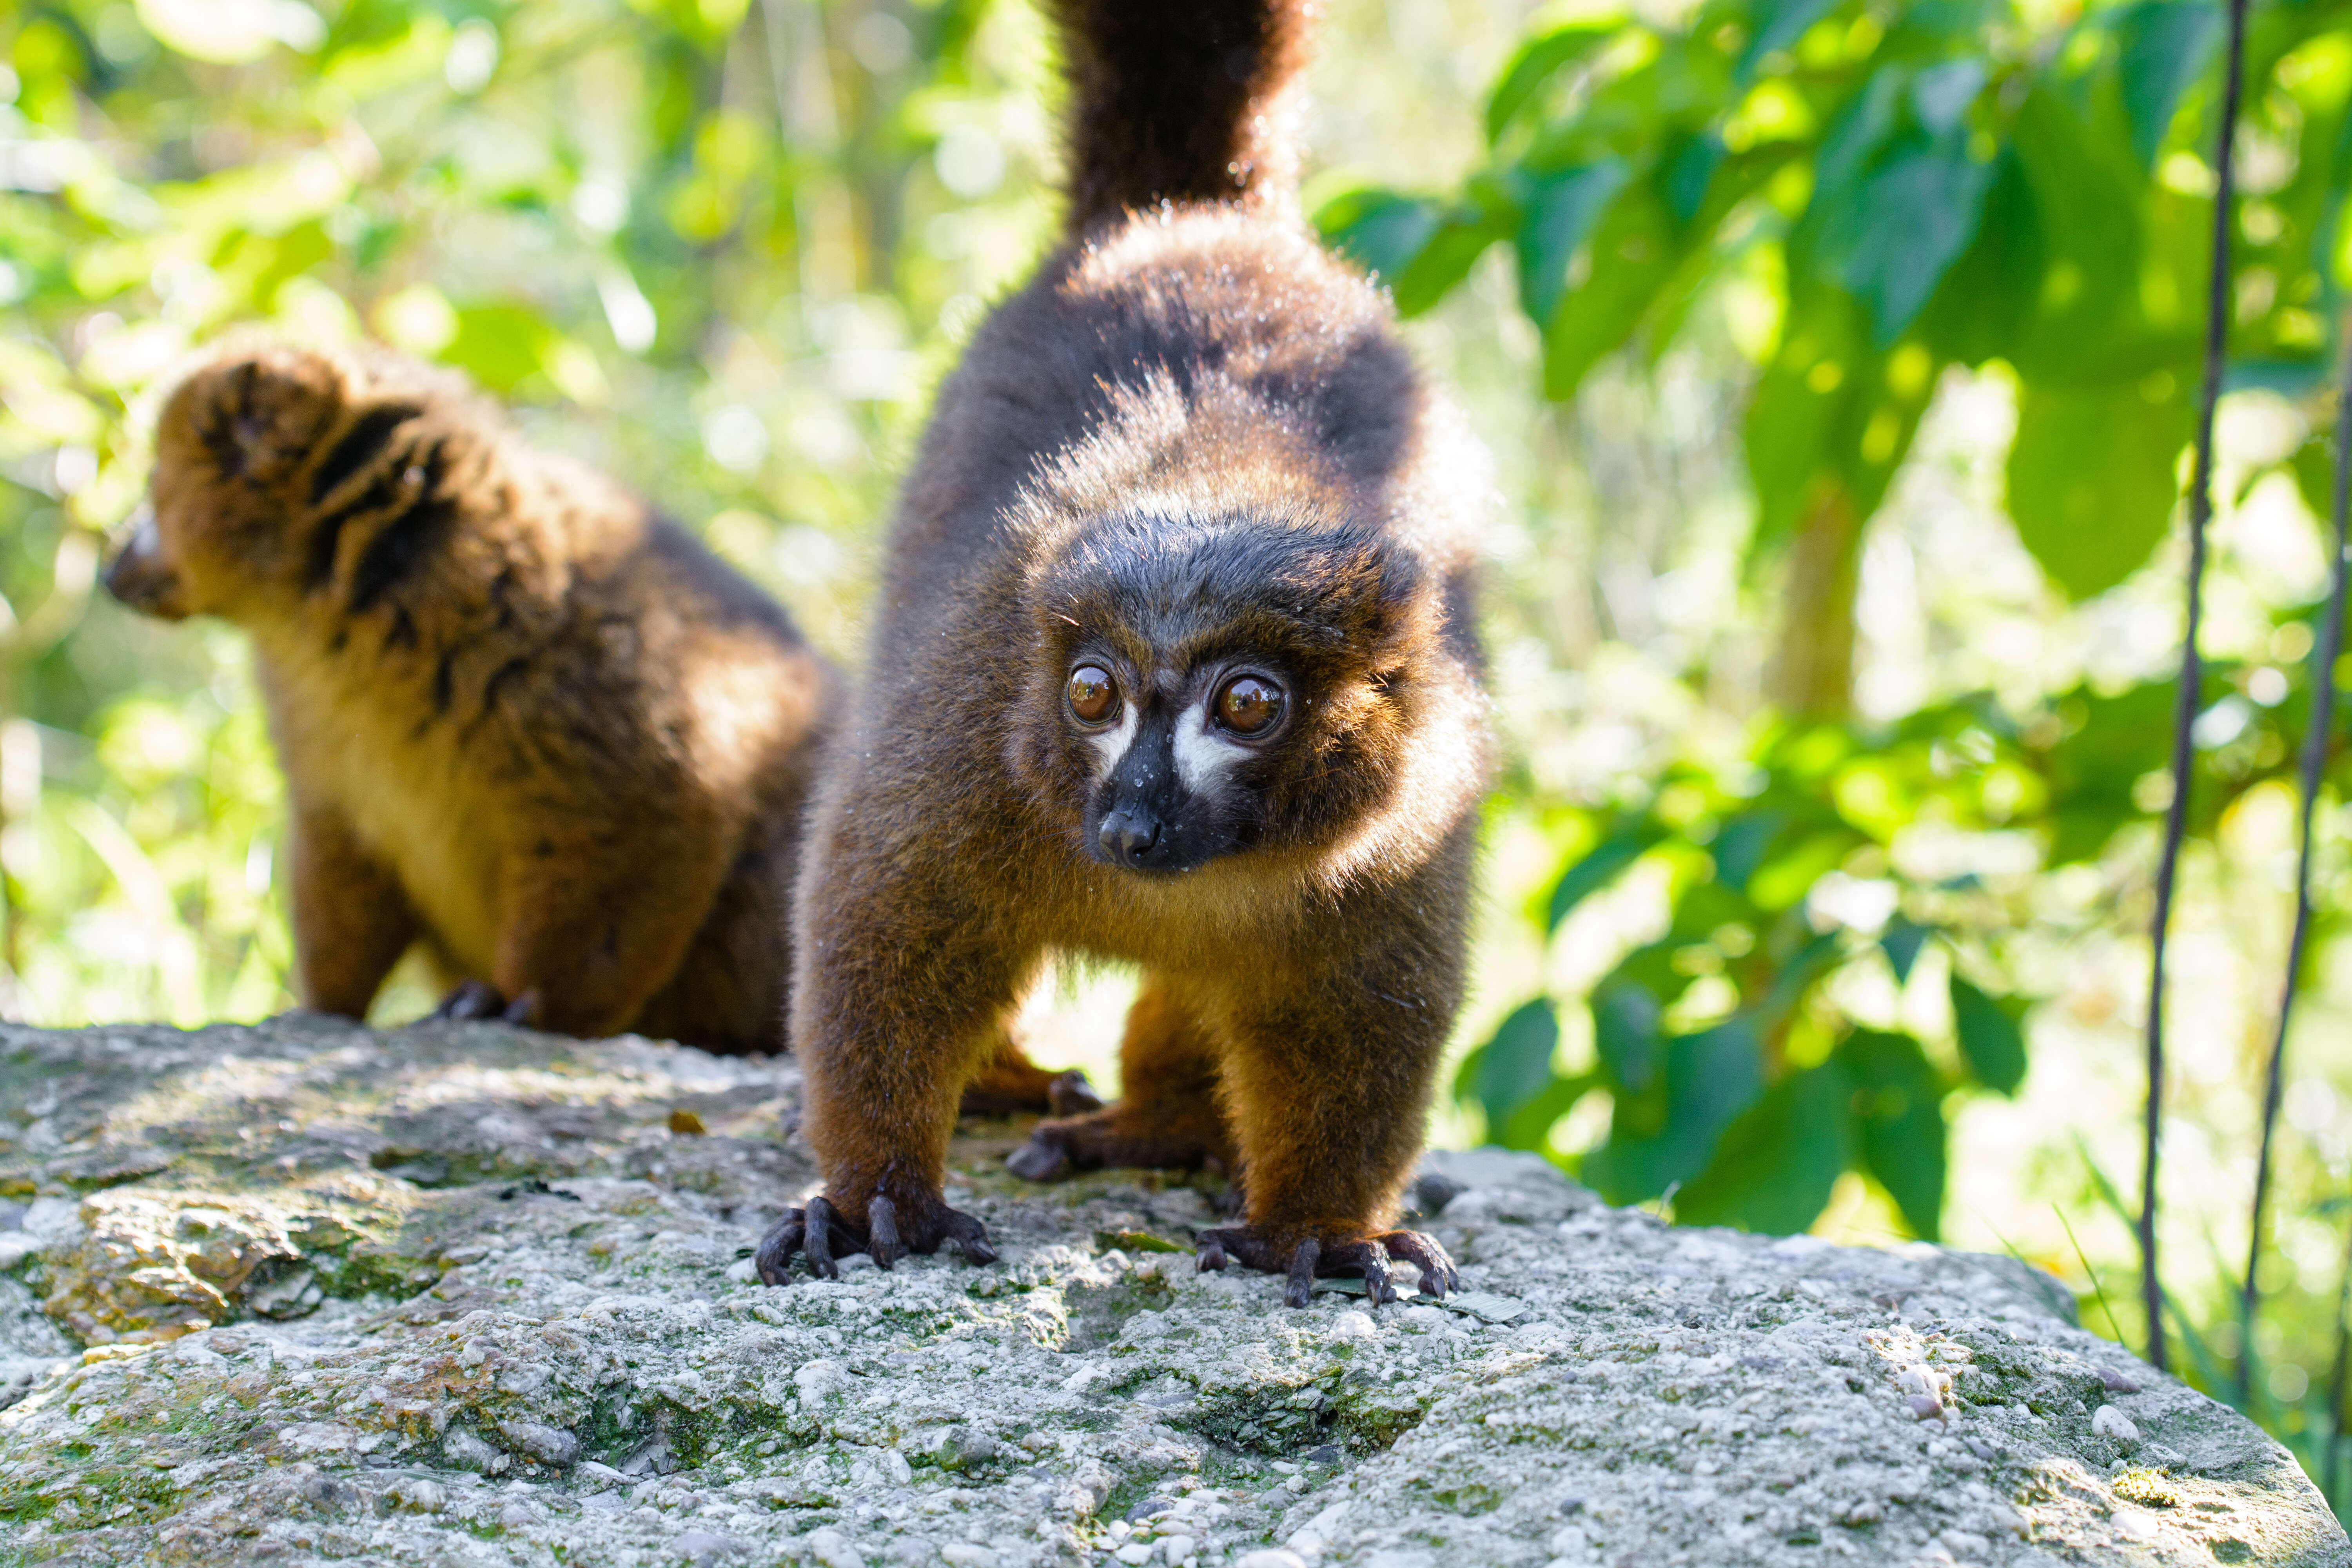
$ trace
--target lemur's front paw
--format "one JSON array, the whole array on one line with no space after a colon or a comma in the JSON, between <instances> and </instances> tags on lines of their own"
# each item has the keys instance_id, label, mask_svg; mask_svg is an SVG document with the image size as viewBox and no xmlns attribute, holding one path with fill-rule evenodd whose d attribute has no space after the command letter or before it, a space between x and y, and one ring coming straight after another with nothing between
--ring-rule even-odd
<instances>
[{"instance_id":1,"label":"lemur's front paw","mask_svg":"<svg viewBox=\"0 0 2352 1568\"><path fill-rule=\"evenodd\" d=\"M911 1205L904 1217L892 1199L877 1194L868 1201L866 1224L862 1229L850 1222L822 1194L810 1199L804 1209L791 1209L760 1243L754 1253L754 1264L762 1281L772 1287L788 1283L794 1254L804 1255L813 1276L822 1279L838 1279L838 1256L865 1251L879 1268L887 1269L909 1252L934 1254L942 1243L953 1242L968 1262L985 1265L998 1257L987 1241L984 1225L975 1217L950 1208L937 1197Z\"/></svg>"},{"instance_id":2,"label":"lemur's front paw","mask_svg":"<svg viewBox=\"0 0 2352 1568\"><path fill-rule=\"evenodd\" d=\"M1239 1226L1203 1231L1198 1236L1196 1266L1202 1270L1221 1269L1232 1260L1265 1272L1286 1275L1285 1304L1302 1309L1309 1303L1314 1278L1360 1275L1366 1282L1368 1301L1373 1306L1400 1299L1387 1268L1391 1258L1411 1263L1422 1273L1422 1289L1440 1298L1458 1284L1458 1271L1440 1243L1419 1231L1395 1230L1327 1243L1319 1237L1253 1226Z\"/></svg>"},{"instance_id":3,"label":"lemur's front paw","mask_svg":"<svg viewBox=\"0 0 2352 1568\"><path fill-rule=\"evenodd\" d=\"M510 1001L495 987L478 980L468 979L459 984L424 1021L433 1022L493 1019L528 1027L536 1022L540 999L537 990L528 990Z\"/></svg>"}]
</instances>

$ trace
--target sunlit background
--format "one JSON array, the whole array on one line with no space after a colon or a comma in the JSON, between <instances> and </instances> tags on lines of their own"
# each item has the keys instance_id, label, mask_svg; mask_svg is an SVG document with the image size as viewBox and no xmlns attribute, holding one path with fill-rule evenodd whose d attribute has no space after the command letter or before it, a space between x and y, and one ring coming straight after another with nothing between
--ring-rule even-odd
<instances>
[{"instance_id":1,"label":"sunlit background","mask_svg":"<svg viewBox=\"0 0 2352 1568\"><path fill-rule=\"evenodd\" d=\"M2186 546L2172 513L2210 210L2214 6L1985 5L1922 46L1905 4L1641 5L1633 16L1454 0L1334 0L1311 119L1308 202L1328 233L1396 280L1414 349L1454 389L1497 459L1486 613L1507 769L1491 811L1476 982L1434 1136L1539 1149L1610 1194L1685 1219L2014 1251L2068 1279L2093 1330L2143 1343L2132 1273L2147 921ZM257 1018L289 1006L280 784L236 633L142 622L93 590L106 537L138 500L157 398L191 347L254 319L313 340L368 336L460 366L511 402L533 438L605 465L692 522L844 662L856 660L878 531L931 387L990 300L1020 279L1052 233L1056 87L1042 20L1024 0L37 0L0 14L0 1015L37 1024ZM2297 742L2328 554L2309 496L2324 495L2352 42L2320 5L2271 8L2245 133L2237 388L2222 403L2200 792L2177 931L2165 1235L2187 1370L2228 1395L2260 1094L2292 909ZM2352 977L2343 806L2321 805L2317 942L2294 1035L2252 1408L2317 1467L2347 1250ZM2080 148L2085 207L2111 185L2142 249L2131 278L2066 281L2070 239L2049 218L2015 257L1965 236L1932 263L1845 247L1849 357L1808 359L1835 214L1815 212L1877 77L1902 71L1909 135L2000 225L2010 162L2039 180L2032 105L2057 100L2120 140ZM2082 389L1987 325L1965 350L1948 319L1963 289L2063 316L2078 294L2128 293L2157 356L2114 372L2155 414L2112 429ZM1696 123L1759 173L1676 249L1610 226ZM1110 1080L1129 975L1070 970L1035 997L1027 1020L1037 1053ZM1879 388L1841 459L1776 490L1775 455L1808 437L1750 413L1831 405L1843 374ZM1885 282L1926 265L1946 291L1896 321ZM1748 1089L1711 1110L1685 1091L1727 1061ZM404 971L377 1009L394 1022L431 1001ZM2015 447L2024 405L2046 450Z\"/></svg>"}]
</instances>

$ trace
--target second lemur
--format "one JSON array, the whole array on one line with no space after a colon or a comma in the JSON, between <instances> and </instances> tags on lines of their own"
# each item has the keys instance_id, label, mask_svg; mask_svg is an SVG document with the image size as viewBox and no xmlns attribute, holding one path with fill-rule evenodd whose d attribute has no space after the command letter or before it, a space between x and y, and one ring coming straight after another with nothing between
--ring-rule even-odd
<instances>
[{"instance_id":1,"label":"second lemur","mask_svg":"<svg viewBox=\"0 0 2352 1568\"><path fill-rule=\"evenodd\" d=\"M178 383L160 418L151 511L110 566L107 584L122 601L159 617L217 614L249 632L291 805L291 905L301 996L309 1006L362 1016L402 953L417 945L451 994L445 1015L490 1015L588 1037L630 1029L732 1052L781 1046L786 976L783 928L808 784L835 700L835 676L774 602L645 500L595 470L530 447L463 378L376 349L322 351L241 338L212 353ZM1047 1109L1092 1098L1041 1071L1001 1038L973 1096L973 1110Z\"/></svg>"},{"instance_id":2,"label":"second lemur","mask_svg":"<svg viewBox=\"0 0 2352 1568\"><path fill-rule=\"evenodd\" d=\"M1239 1183L1241 1222L1200 1237L1201 1260L1286 1273L1288 1301L1304 1306L1317 1274L1362 1274L1380 1300L1396 1258L1441 1292L1455 1271L1434 1240L1392 1226L1462 990L1474 842L1489 750L1470 580L1487 483L1476 447L1399 343L1386 294L1320 247L1297 214L1292 128L1312 0L1055 0L1072 88L1068 231L1035 277L987 320L942 393L893 525L867 670L835 764L818 784L798 909L792 1034L806 1078L806 1128L828 1185L770 1233L757 1257L763 1279L781 1283L798 1252L823 1276L847 1249L884 1263L951 1241L974 1261L993 1257L980 1222L946 1205L941 1181L961 1088L990 1059L996 1027L1054 951L1132 961L1145 974L1122 1048L1127 1098L1101 1112L1044 1123L1011 1163L1034 1178L1091 1164L1227 1165Z\"/></svg>"}]
</instances>

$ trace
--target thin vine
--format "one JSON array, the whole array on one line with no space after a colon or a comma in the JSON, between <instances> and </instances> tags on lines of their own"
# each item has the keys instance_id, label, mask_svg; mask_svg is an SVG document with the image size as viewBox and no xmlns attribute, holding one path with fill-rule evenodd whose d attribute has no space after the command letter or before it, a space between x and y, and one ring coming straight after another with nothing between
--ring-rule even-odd
<instances>
[{"instance_id":1,"label":"thin vine","mask_svg":"<svg viewBox=\"0 0 2352 1568\"><path fill-rule=\"evenodd\" d=\"M2300 823L2294 915L2274 1034L2268 1062L2260 1140L2250 1219L2248 1260L2242 1286L2238 1378L2242 1408L2251 1395L2255 1321L2260 1308L2257 1271L2263 1246L2275 1127L2281 1102L2288 1027L2294 1005L2310 921L2315 810L2332 731L2336 662L2340 654L2347 589L2347 552L2352 552L2347 500L2352 499L2352 466L2346 459L2352 447L2352 378L2339 396L2332 508L2335 546L2331 595L2311 653L2312 703L2300 760Z\"/></svg>"},{"instance_id":2,"label":"thin vine","mask_svg":"<svg viewBox=\"0 0 2352 1568\"><path fill-rule=\"evenodd\" d=\"M2157 1233L2161 1110L2165 1079L2163 1019L2164 978L2168 932L2193 777L2193 727L2200 703L2201 666L2198 651L2210 518L2215 416L2226 359L2230 301L2229 233L2234 191L2234 143L2241 98L2248 0L2231 0L2221 110L2218 128L2209 310L2189 515L2189 555L2186 585L2186 617L2171 757L2172 797L2168 807L2152 923L2152 956L2146 1029L2147 1096L2144 1119L2142 1202L2137 1226L2149 1363L2160 1371L2168 1367Z\"/></svg>"}]
</instances>

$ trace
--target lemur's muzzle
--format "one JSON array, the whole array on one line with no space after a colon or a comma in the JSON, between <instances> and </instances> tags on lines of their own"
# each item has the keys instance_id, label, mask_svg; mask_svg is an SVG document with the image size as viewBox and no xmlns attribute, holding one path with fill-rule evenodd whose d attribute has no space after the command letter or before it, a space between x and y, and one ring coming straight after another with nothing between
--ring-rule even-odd
<instances>
[{"instance_id":1,"label":"lemur's muzzle","mask_svg":"<svg viewBox=\"0 0 2352 1568\"><path fill-rule=\"evenodd\" d=\"M131 519L131 526L120 551L103 574L108 592L120 602L142 613L167 619L181 619L189 613L184 602L184 587L179 574L163 558L160 533L151 507L142 505Z\"/></svg>"}]
</instances>

